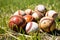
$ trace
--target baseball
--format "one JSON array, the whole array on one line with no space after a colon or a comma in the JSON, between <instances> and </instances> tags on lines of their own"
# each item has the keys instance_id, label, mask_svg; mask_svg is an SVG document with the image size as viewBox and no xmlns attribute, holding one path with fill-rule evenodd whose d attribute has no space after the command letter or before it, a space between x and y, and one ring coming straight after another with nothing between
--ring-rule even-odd
<instances>
[{"instance_id":1,"label":"baseball","mask_svg":"<svg viewBox=\"0 0 60 40\"><path fill-rule=\"evenodd\" d=\"M35 7L35 11L38 12L43 13L45 16L45 14L47 10L45 6L43 5L39 5Z\"/></svg>"},{"instance_id":2,"label":"baseball","mask_svg":"<svg viewBox=\"0 0 60 40\"><path fill-rule=\"evenodd\" d=\"M57 16L58 15L56 11L52 10L51 10L47 11L47 12L45 16L51 17L55 19Z\"/></svg>"},{"instance_id":3,"label":"baseball","mask_svg":"<svg viewBox=\"0 0 60 40\"><path fill-rule=\"evenodd\" d=\"M43 31L48 32L53 32L51 31L55 30L56 26L55 20L53 18L49 17L44 17L40 20L39 25L39 26Z\"/></svg>"},{"instance_id":4,"label":"baseball","mask_svg":"<svg viewBox=\"0 0 60 40\"><path fill-rule=\"evenodd\" d=\"M34 12L30 9L27 9L26 8L25 13L30 15Z\"/></svg>"},{"instance_id":5,"label":"baseball","mask_svg":"<svg viewBox=\"0 0 60 40\"><path fill-rule=\"evenodd\" d=\"M43 16L43 14L42 13L38 13L34 12L32 15L33 18L34 16L35 20L40 20Z\"/></svg>"},{"instance_id":6,"label":"baseball","mask_svg":"<svg viewBox=\"0 0 60 40\"><path fill-rule=\"evenodd\" d=\"M22 17L27 21L25 22L30 22L34 20L34 18L30 15L26 15Z\"/></svg>"},{"instance_id":7,"label":"baseball","mask_svg":"<svg viewBox=\"0 0 60 40\"><path fill-rule=\"evenodd\" d=\"M21 16L25 15L25 12L21 10L16 11L13 15L23 15Z\"/></svg>"},{"instance_id":8,"label":"baseball","mask_svg":"<svg viewBox=\"0 0 60 40\"><path fill-rule=\"evenodd\" d=\"M9 26L12 30L17 31L19 31L20 28L24 28L24 27L26 23L26 22L21 15L17 16L17 15L13 16L12 16L9 21Z\"/></svg>"},{"instance_id":9,"label":"baseball","mask_svg":"<svg viewBox=\"0 0 60 40\"><path fill-rule=\"evenodd\" d=\"M35 22L28 22L25 29L27 34L28 34L32 32L36 32L38 29L38 24Z\"/></svg>"}]
</instances>

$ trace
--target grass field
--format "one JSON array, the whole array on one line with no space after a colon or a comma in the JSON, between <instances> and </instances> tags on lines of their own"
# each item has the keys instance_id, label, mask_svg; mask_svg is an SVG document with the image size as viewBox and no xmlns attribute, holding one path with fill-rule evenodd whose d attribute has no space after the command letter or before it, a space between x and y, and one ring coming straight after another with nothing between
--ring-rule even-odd
<instances>
[{"instance_id":1,"label":"grass field","mask_svg":"<svg viewBox=\"0 0 60 40\"><path fill-rule=\"evenodd\" d=\"M16 36L12 35L12 32L7 31L9 30L8 25L9 17L16 11L22 9L20 10L24 10L28 8L29 8L34 10L35 6L39 4L41 4L45 5L48 10L52 9L58 12L58 18L56 20L56 27L60 28L60 0L0 0L0 40L5 40L3 39L10 40L41 40L41 36L39 36L40 34L39 32L37 37L36 35L38 34L36 33L35 32L34 37L30 38L25 39L27 38L23 35L24 36L20 36L18 33ZM43 34L42 33L42 35L43 35ZM7 38L7 36L8 36L8 37ZM10 36L12 37L9 37Z\"/></svg>"}]
</instances>

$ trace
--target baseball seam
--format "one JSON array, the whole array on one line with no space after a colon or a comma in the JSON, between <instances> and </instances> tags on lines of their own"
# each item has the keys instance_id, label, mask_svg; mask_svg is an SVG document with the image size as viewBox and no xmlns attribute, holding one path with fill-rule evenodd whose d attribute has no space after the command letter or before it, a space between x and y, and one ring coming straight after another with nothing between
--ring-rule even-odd
<instances>
[{"instance_id":1,"label":"baseball seam","mask_svg":"<svg viewBox=\"0 0 60 40\"><path fill-rule=\"evenodd\" d=\"M30 26L29 27L26 31L28 34L28 32L32 27L32 22L30 22Z\"/></svg>"}]
</instances>

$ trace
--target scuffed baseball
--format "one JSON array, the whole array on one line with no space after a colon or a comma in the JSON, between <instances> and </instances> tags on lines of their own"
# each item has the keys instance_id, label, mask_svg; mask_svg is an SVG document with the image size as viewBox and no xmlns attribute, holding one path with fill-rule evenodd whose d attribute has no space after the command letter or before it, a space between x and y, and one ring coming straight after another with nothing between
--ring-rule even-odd
<instances>
[{"instance_id":1,"label":"scuffed baseball","mask_svg":"<svg viewBox=\"0 0 60 40\"><path fill-rule=\"evenodd\" d=\"M48 32L53 32L51 31L55 30L56 26L55 20L53 18L49 17L44 17L40 20L39 25L39 26L43 31Z\"/></svg>"},{"instance_id":2,"label":"scuffed baseball","mask_svg":"<svg viewBox=\"0 0 60 40\"><path fill-rule=\"evenodd\" d=\"M30 9L26 9L25 12L27 14L31 15L33 12L34 11Z\"/></svg>"},{"instance_id":3,"label":"scuffed baseball","mask_svg":"<svg viewBox=\"0 0 60 40\"><path fill-rule=\"evenodd\" d=\"M19 31L21 29L19 28L24 28L26 24L26 22L24 18L20 15L19 16L15 15L13 17L12 15L9 21L9 28L10 28L15 31Z\"/></svg>"},{"instance_id":4,"label":"scuffed baseball","mask_svg":"<svg viewBox=\"0 0 60 40\"><path fill-rule=\"evenodd\" d=\"M51 10L47 11L47 12L45 16L51 17L55 19L57 16L58 15L56 11L52 10Z\"/></svg>"},{"instance_id":5,"label":"scuffed baseball","mask_svg":"<svg viewBox=\"0 0 60 40\"><path fill-rule=\"evenodd\" d=\"M38 24L35 22L28 22L25 29L27 34L28 34L32 32L36 32L38 29Z\"/></svg>"},{"instance_id":6,"label":"scuffed baseball","mask_svg":"<svg viewBox=\"0 0 60 40\"><path fill-rule=\"evenodd\" d=\"M21 16L25 15L25 12L21 10L17 10L13 15L23 15Z\"/></svg>"},{"instance_id":7,"label":"scuffed baseball","mask_svg":"<svg viewBox=\"0 0 60 40\"><path fill-rule=\"evenodd\" d=\"M30 15L26 15L22 17L26 20L27 23L33 21L35 19Z\"/></svg>"}]
</instances>

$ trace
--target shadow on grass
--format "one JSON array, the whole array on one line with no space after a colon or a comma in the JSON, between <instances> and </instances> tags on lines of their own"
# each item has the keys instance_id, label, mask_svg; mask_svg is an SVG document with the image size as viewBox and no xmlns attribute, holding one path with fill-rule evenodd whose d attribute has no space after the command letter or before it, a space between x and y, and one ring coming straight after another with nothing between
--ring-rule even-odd
<instances>
[{"instance_id":1,"label":"shadow on grass","mask_svg":"<svg viewBox=\"0 0 60 40\"><path fill-rule=\"evenodd\" d=\"M56 29L52 32L48 33L49 34L56 36L60 36L60 30Z\"/></svg>"}]
</instances>

